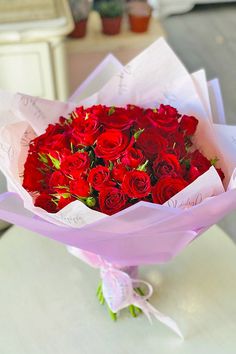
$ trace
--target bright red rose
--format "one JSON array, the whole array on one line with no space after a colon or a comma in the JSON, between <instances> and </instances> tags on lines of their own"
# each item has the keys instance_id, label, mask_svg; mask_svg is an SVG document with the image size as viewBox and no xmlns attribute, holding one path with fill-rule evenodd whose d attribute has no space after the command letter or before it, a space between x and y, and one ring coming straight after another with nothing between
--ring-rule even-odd
<instances>
[{"instance_id":1,"label":"bright red rose","mask_svg":"<svg viewBox=\"0 0 236 354\"><path fill-rule=\"evenodd\" d=\"M79 172L85 171L90 165L90 161L89 156L87 152L77 152L73 154L72 154L69 156L67 156L62 160L61 165L61 171L65 174L70 175L74 172L78 173Z\"/></svg>"},{"instance_id":2,"label":"bright red rose","mask_svg":"<svg viewBox=\"0 0 236 354\"><path fill-rule=\"evenodd\" d=\"M146 128L140 135L137 140L136 144L138 148L142 150L145 155L148 159L152 159L156 157L158 153L159 153L166 149L168 143L167 139L163 137L160 133L158 129L152 128Z\"/></svg>"},{"instance_id":3,"label":"bright red rose","mask_svg":"<svg viewBox=\"0 0 236 354\"><path fill-rule=\"evenodd\" d=\"M121 187L124 193L130 197L131 198L143 198L147 196L150 193L151 189L151 183L149 175L146 172L142 171L134 170L126 173L123 180Z\"/></svg>"},{"instance_id":4,"label":"bright red rose","mask_svg":"<svg viewBox=\"0 0 236 354\"><path fill-rule=\"evenodd\" d=\"M99 121L104 125L106 129L110 129L125 130L131 127L134 121L134 119L133 115L128 112L126 108L114 107L107 107L107 113L100 117Z\"/></svg>"},{"instance_id":5,"label":"bright red rose","mask_svg":"<svg viewBox=\"0 0 236 354\"><path fill-rule=\"evenodd\" d=\"M75 180L71 180L70 182L69 189L70 193L79 197L88 197L90 194L90 187L88 182L82 178L78 178Z\"/></svg>"},{"instance_id":6,"label":"bright red rose","mask_svg":"<svg viewBox=\"0 0 236 354\"><path fill-rule=\"evenodd\" d=\"M54 213L57 212L57 206L52 200L53 197L49 195L46 193L41 193L36 199L34 203L35 206L43 209L50 213Z\"/></svg>"},{"instance_id":7,"label":"bright red rose","mask_svg":"<svg viewBox=\"0 0 236 354\"><path fill-rule=\"evenodd\" d=\"M105 185L109 184L110 176L110 171L107 167L99 165L94 168L91 169L88 176L88 181L94 189L98 191L102 189Z\"/></svg>"},{"instance_id":8,"label":"bright red rose","mask_svg":"<svg viewBox=\"0 0 236 354\"><path fill-rule=\"evenodd\" d=\"M75 197L71 197L65 198L62 196L60 196L60 198L58 202L58 210L60 210L64 208L66 206L77 199L73 198Z\"/></svg>"},{"instance_id":9,"label":"bright red rose","mask_svg":"<svg viewBox=\"0 0 236 354\"><path fill-rule=\"evenodd\" d=\"M168 175L175 176L179 175L181 172L181 166L178 159L176 155L172 154L166 154L162 153L164 154L159 154L155 161L153 163L153 170L156 177L159 178L164 175Z\"/></svg>"},{"instance_id":10,"label":"bright red rose","mask_svg":"<svg viewBox=\"0 0 236 354\"><path fill-rule=\"evenodd\" d=\"M101 212L106 213L104 214L112 215L116 213L125 208L127 202L127 198L121 189L114 187L109 187L101 190L99 196L99 204Z\"/></svg>"},{"instance_id":11,"label":"bright red rose","mask_svg":"<svg viewBox=\"0 0 236 354\"><path fill-rule=\"evenodd\" d=\"M100 135L97 140L96 146L94 151L97 156L106 160L110 160L114 161L114 160L118 159L128 146L130 142L130 137L129 139L128 135L119 130L111 129L112 130L108 130Z\"/></svg>"},{"instance_id":12,"label":"bright red rose","mask_svg":"<svg viewBox=\"0 0 236 354\"><path fill-rule=\"evenodd\" d=\"M99 122L97 117L91 115L91 114L87 113L84 117L79 117L73 120L71 127L72 127L71 136L71 141L74 146L88 146L93 145L98 136L100 132L100 127Z\"/></svg>"},{"instance_id":13,"label":"bright red rose","mask_svg":"<svg viewBox=\"0 0 236 354\"><path fill-rule=\"evenodd\" d=\"M49 179L48 185L49 187L53 192L54 193L56 192L60 194L63 193L64 193L68 190L65 188L59 188L63 186L64 187L68 186L68 182L69 182L68 178L60 171L56 171L54 172L53 172Z\"/></svg>"},{"instance_id":14,"label":"bright red rose","mask_svg":"<svg viewBox=\"0 0 236 354\"><path fill-rule=\"evenodd\" d=\"M167 176L160 178L160 179L152 189L152 194L153 202L159 204L163 204L180 191L185 188L188 184L183 178L179 177L176 177Z\"/></svg>"},{"instance_id":15,"label":"bright red rose","mask_svg":"<svg viewBox=\"0 0 236 354\"><path fill-rule=\"evenodd\" d=\"M194 134L196 130L198 124L198 120L193 116L182 115L184 116L181 119L179 127L180 127L180 130L182 130L186 136L189 136Z\"/></svg>"},{"instance_id":16,"label":"bright red rose","mask_svg":"<svg viewBox=\"0 0 236 354\"><path fill-rule=\"evenodd\" d=\"M42 164L39 162L38 157L36 154L29 154L26 161L24 165L24 173L23 186L26 190L31 192L35 191L42 192L44 188L43 185L44 178L44 174L41 172L41 168L43 168Z\"/></svg>"},{"instance_id":17,"label":"bright red rose","mask_svg":"<svg viewBox=\"0 0 236 354\"><path fill-rule=\"evenodd\" d=\"M121 162L125 165L131 168L136 168L141 164L144 162L144 157L142 152L140 149L136 149L132 147L128 149L127 149L124 154L122 158L121 157Z\"/></svg>"},{"instance_id":18,"label":"bright red rose","mask_svg":"<svg viewBox=\"0 0 236 354\"><path fill-rule=\"evenodd\" d=\"M124 176L127 172L127 168L122 164L117 164L113 167L112 172L112 178L117 181L121 183L123 181L124 177Z\"/></svg>"}]
</instances>

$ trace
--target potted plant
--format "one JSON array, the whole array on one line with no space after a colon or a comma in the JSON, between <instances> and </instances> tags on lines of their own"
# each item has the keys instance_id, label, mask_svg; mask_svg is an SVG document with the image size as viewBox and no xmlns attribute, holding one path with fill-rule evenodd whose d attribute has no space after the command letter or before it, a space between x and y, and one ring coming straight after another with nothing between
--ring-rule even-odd
<instances>
[{"instance_id":1,"label":"potted plant","mask_svg":"<svg viewBox=\"0 0 236 354\"><path fill-rule=\"evenodd\" d=\"M102 23L102 29L104 34L111 35L115 35L120 33L121 27L121 23L124 10L123 2L119 0L113 0L107 1L109 0L105 1L98 2L97 9L101 17Z\"/></svg>"},{"instance_id":2,"label":"potted plant","mask_svg":"<svg viewBox=\"0 0 236 354\"><path fill-rule=\"evenodd\" d=\"M130 28L132 32L142 33L147 31L149 26L150 21L152 12L152 9L150 5L145 1L140 0L138 1L130 1L128 4L128 12L129 18Z\"/></svg>"},{"instance_id":3,"label":"potted plant","mask_svg":"<svg viewBox=\"0 0 236 354\"><path fill-rule=\"evenodd\" d=\"M69 0L70 5L75 25L75 26L74 30L70 33L70 37L77 38L81 38L85 36L86 35L87 25L87 21L91 6L91 4L90 0Z\"/></svg>"}]
</instances>

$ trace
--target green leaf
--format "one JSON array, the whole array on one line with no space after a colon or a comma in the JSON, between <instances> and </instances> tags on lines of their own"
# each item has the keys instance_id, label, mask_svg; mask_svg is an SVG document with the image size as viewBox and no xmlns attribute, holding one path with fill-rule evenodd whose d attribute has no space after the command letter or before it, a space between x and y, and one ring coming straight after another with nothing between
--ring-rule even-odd
<instances>
[{"instance_id":1,"label":"green leaf","mask_svg":"<svg viewBox=\"0 0 236 354\"><path fill-rule=\"evenodd\" d=\"M153 111L155 113L157 113L158 112L156 108L154 108Z\"/></svg>"},{"instance_id":2,"label":"green leaf","mask_svg":"<svg viewBox=\"0 0 236 354\"><path fill-rule=\"evenodd\" d=\"M219 160L216 156L215 158L211 159L210 162L212 166L215 166L216 164Z\"/></svg>"},{"instance_id":3,"label":"green leaf","mask_svg":"<svg viewBox=\"0 0 236 354\"><path fill-rule=\"evenodd\" d=\"M111 161L109 161L109 168L108 166L109 170L112 170L114 166L114 163Z\"/></svg>"},{"instance_id":4,"label":"green leaf","mask_svg":"<svg viewBox=\"0 0 236 354\"><path fill-rule=\"evenodd\" d=\"M114 106L110 107L110 108L108 112L109 117L111 115L115 112L115 107Z\"/></svg>"},{"instance_id":5,"label":"green leaf","mask_svg":"<svg viewBox=\"0 0 236 354\"><path fill-rule=\"evenodd\" d=\"M137 170L140 171L146 171L146 167L149 161L150 160L146 160L144 164L138 166Z\"/></svg>"},{"instance_id":6,"label":"green leaf","mask_svg":"<svg viewBox=\"0 0 236 354\"><path fill-rule=\"evenodd\" d=\"M69 198L70 198L71 194L69 193L65 193L61 194L62 197L66 199Z\"/></svg>"},{"instance_id":7,"label":"green leaf","mask_svg":"<svg viewBox=\"0 0 236 354\"><path fill-rule=\"evenodd\" d=\"M143 133L145 129L140 129L134 133L134 137L136 141L137 141L137 140L142 133Z\"/></svg>"},{"instance_id":8,"label":"green leaf","mask_svg":"<svg viewBox=\"0 0 236 354\"><path fill-rule=\"evenodd\" d=\"M48 155L53 165L56 169L60 169L60 161L57 159L53 157L49 154Z\"/></svg>"},{"instance_id":9,"label":"green leaf","mask_svg":"<svg viewBox=\"0 0 236 354\"><path fill-rule=\"evenodd\" d=\"M44 162L42 163L48 164L48 160L46 154L40 153L38 153L39 157L39 159L38 157L39 161Z\"/></svg>"}]
</instances>

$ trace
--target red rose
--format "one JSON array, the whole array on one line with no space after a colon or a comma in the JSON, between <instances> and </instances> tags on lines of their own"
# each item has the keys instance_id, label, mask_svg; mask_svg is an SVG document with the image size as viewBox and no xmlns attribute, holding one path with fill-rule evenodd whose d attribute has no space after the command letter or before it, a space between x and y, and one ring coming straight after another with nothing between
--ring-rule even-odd
<instances>
[{"instance_id":1,"label":"red rose","mask_svg":"<svg viewBox=\"0 0 236 354\"><path fill-rule=\"evenodd\" d=\"M156 177L159 178L164 175L168 175L175 176L181 173L181 166L178 159L176 155L172 154L160 154L156 159L153 164L153 170Z\"/></svg>"},{"instance_id":2,"label":"red rose","mask_svg":"<svg viewBox=\"0 0 236 354\"><path fill-rule=\"evenodd\" d=\"M66 206L77 199L73 198L75 197L71 197L65 198L62 196L60 196L60 198L58 202L58 210L60 210L64 208Z\"/></svg>"},{"instance_id":3,"label":"red rose","mask_svg":"<svg viewBox=\"0 0 236 354\"><path fill-rule=\"evenodd\" d=\"M70 193L79 197L83 197L84 198L89 196L90 194L90 187L88 182L82 178L78 178L75 180L71 180L70 183L69 187Z\"/></svg>"},{"instance_id":4,"label":"red rose","mask_svg":"<svg viewBox=\"0 0 236 354\"><path fill-rule=\"evenodd\" d=\"M99 198L99 204L101 212L106 213L104 214L112 215L118 212L126 207L127 199L125 195L121 189L114 187L109 187L100 191Z\"/></svg>"},{"instance_id":5,"label":"red rose","mask_svg":"<svg viewBox=\"0 0 236 354\"><path fill-rule=\"evenodd\" d=\"M110 171L107 167L99 165L94 168L90 170L88 177L88 181L94 189L98 191L102 189L108 182L109 184L110 176Z\"/></svg>"},{"instance_id":6,"label":"red rose","mask_svg":"<svg viewBox=\"0 0 236 354\"><path fill-rule=\"evenodd\" d=\"M160 179L152 189L152 194L153 202L158 204L162 204L169 200L169 199L187 186L188 184L183 178L177 177L166 176L161 178Z\"/></svg>"},{"instance_id":7,"label":"red rose","mask_svg":"<svg viewBox=\"0 0 236 354\"><path fill-rule=\"evenodd\" d=\"M195 117L191 116L183 115L182 120L181 118L180 124L179 126L182 131L184 131L184 134L187 136L193 135L195 132L198 124L198 120Z\"/></svg>"},{"instance_id":8,"label":"red rose","mask_svg":"<svg viewBox=\"0 0 236 354\"><path fill-rule=\"evenodd\" d=\"M198 168L194 166L190 166L189 170L187 172L186 177L185 177L188 182L191 183L200 176L200 172Z\"/></svg>"},{"instance_id":9,"label":"red rose","mask_svg":"<svg viewBox=\"0 0 236 354\"><path fill-rule=\"evenodd\" d=\"M51 196L46 193L41 193L36 199L34 203L35 206L43 209L50 213L55 213L57 210L57 206L52 200L52 196Z\"/></svg>"},{"instance_id":10,"label":"red rose","mask_svg":"<svg viewBox=\"0 0 236 354\"><path fill-rule=\"evenodd\" d=\"M119 158L126 148L127 148L130 141L128 135L119 130L111 129L112 130L108 130L100 135L97 140L96 146L94 151L97 156L106 160L115 160Z\"/></svg>"},{"instance_id":11,"label":"red rose","mask_svg":"<svg viewBox=\"0 0 236 354\"><path fill-rule=\"evenodd\" d=\"M121 187L124 193L128 195L131 198L143 198L147 196L150 192L151 188L151 184L149 175L146 172L142 171L133 170L126 173L123 180Z\"/></svg>"},{"instance_id":12,"label":"red rose","mask_svg":"<svg viewBox=\"0 0 236 354\"><path fill-rule=\"evenodd\" d=\"M42 164L39 162L38 157L36 154L29 154L24 165L24 173L23 186L26 190L31 192L35 191L42 192L44 188L43 187L44 175L39 168L43 168Z\"/></svg>"},{"instance_id":13,"label":"red rose","mask_svg":"<svg viewBox=\"0 0 236 354\"><path fill-rule=\"evenodd\" d=\"M62 161L61 165L61 169L65 174L70 175L74 172L78 173L79 172L85 171L90 165L90 161L89 156L87 152L78 152L71 155L65 157Z\"/></svg>"},{"instance_id":14,"label":"red rose","mask_svg":"<svg viewBox=\"0 0 236 354\"><path fill-rule=\"evenodd\" d=\"M224 173L221 168L216 168L216 170L218 174L221 179L221 181L223 181L225 177Z\"/></svg>"},{"instance_id":15,"label":"red rose","mask_svg":"<svg viewBox=\"0 0 236 354\"><path fill-rule=\"evenodd\" d=\"M86 113L83 117L79 117L73 120L71 127L72 127L71 136L71 141L74 146L88 146L93 145L98 136L100 132L100 126L98 120L98 118L88 113Z\"/></svg>"},{"instance_id":16,"label":"red rose","mask_svg":"<svg viewBox=\"0 0 236 354\"><path fill-rule=\"evenodd\" d=\"M142 150L145 155L148 159L154 159L157 154L166 149L168 142L160 133L158 129L152 128L146 128L140 135L137 140L136 144L138 148Z\"/></svg>"},{"instance_id":17,"label":"red rose","mask_svg":"<svg viewBox=\"0 0 236 354\"><path fill-rule=\"evenodd\" d=\"M137 168L143 161L144 163L144 157L142 152L140 149L136 149L132 147L128 149L127 149L124 154L122 158L121 157L121 162L127 166L131 168Z\"/></svg>"},{"instance_id":18,"label":"red rose","mask_svg":"<svg viewBox=\"0 0 236 354\"><path fill-rule=\"evenodd\" d=\"M117 164L113 167L112 172L112 178L117 181L121 183L123 180L124 176L127 172L127 168L122 164Z\"/></svg>"},{"instance_id":19,"label":"red rose","mask_svg":"<svg viewBox=\"0 0 236 354\"><path fill-rule=\"evenodd\" d=\"M180 132L176 131L176 132L168 136L168 152L177 156L177 157L180 161L183 157L185 157L187 153L186 148L184 136Z\"/></svg>"},{"instance_id":20,"label":"red rose","mask_svg":"<svg viewBox=\"0 0 236 354\"><path fill-rule=\"evenodd\" d=\"M191 154L190 155L191 166L192 166L196 167L199 171L201 175L202 174L208 170L211 166L211 162L204 156L203 156L198 149Z\"/></svg>"},{"instance_id":21,"label":"red rose","mask_svg":"<svg viewBox=\"0 0 236 354\"><path fill-rule=\"evenodd\" d=\"M53 192L62 193L66 192L68 190L65 188L57 188L63 186L63 187L68 185L68 181L69 181L67 177L60 171L56 171L54 172L53 172L49 179L48 185L51 190L53 190Z\"/></svg>"},{"instance_id":22,"label":"red rose","mask_svg":"<svg viewBox=\"0 0 236 354\"><path fill-rule=\"evenodd\" d=\"M126 108L114 107L107 107L107 111L106 114L102 115L99 120L105 127L105 128L110 129L125 130L131 127L133 123L134 119L133 115L129 113L127 109Z\"/></svg>"}]
</instances>

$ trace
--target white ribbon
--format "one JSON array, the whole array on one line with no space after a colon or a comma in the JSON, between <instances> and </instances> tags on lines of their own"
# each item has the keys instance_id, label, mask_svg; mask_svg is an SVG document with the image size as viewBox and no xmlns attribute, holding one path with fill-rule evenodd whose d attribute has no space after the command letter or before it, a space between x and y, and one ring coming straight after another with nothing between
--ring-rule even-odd
<instances>
[{"instance_id":1,"label":"white ribbon","mask_svg":"<svg viewBox=\"0 0 236 354\"><path fill-rule=\"evenodd\" d=\"M148 299L153 295L153 287L149 283L142 280L131 278L128 273L116 268L102 259L98 256L73 247L66 247L70 253L84 261L94 268L100 268L101 274L103 295L110 309L115 313L131 305L139 307L143 312L152 324L152 316L168 327L178 335L182 339L184 338L178 326L174 320L159 311L148 302ZM137 293L134 289L140 285L144 285L147 290L146 295L142 296Z\"/></svg>"}]
</instances>

